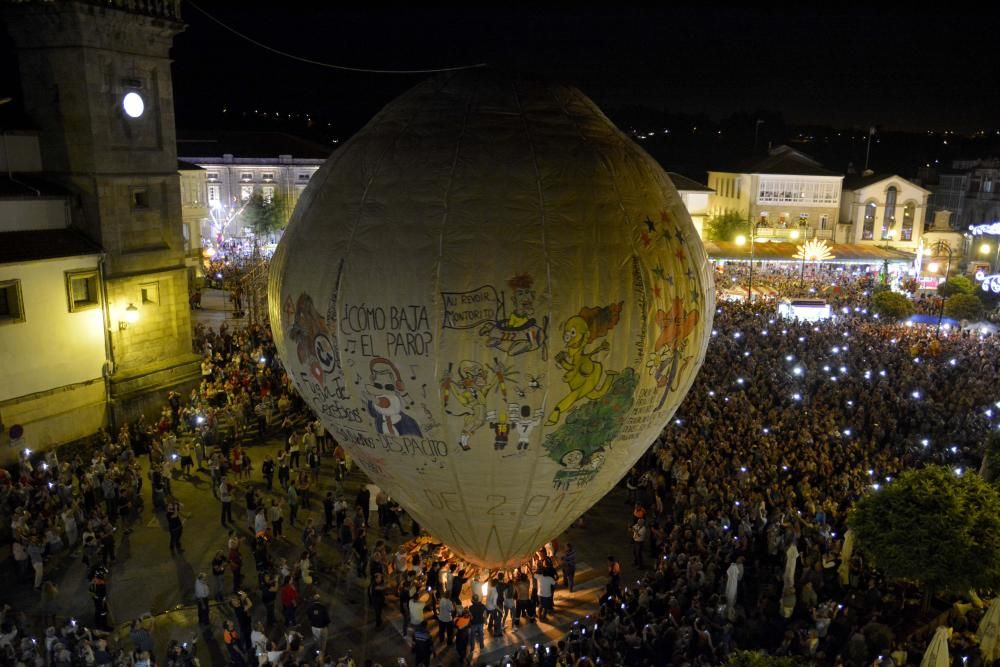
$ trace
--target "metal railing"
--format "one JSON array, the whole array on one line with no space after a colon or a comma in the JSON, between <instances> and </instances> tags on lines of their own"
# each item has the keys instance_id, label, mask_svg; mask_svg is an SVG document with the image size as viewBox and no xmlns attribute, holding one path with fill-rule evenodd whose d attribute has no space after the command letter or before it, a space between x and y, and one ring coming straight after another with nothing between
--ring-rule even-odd
<instances>
[{"instance_id":1,"label":"metal railing","mask_svg":"<svg viewBox=\"0 0 1000 667\"><path fill-rule=\"evenodd\" d=\"M833 239L833 229L816 229L809 227L789 227L785 228L775 227L764 227L760 226L756 228L755 235L757 239L769 239L784 240L790 242L795 242L813 239ZM798 237L793 239L793 232L798 231Z\"/></svg>"}]
</instances>

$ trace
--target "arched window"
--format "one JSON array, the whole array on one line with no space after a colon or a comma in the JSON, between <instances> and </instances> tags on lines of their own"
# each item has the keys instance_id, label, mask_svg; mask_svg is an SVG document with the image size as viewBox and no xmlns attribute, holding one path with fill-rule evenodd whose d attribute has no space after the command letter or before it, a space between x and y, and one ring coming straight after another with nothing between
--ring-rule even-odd
<instances>
[{"instance_id":1,"label":"arched window","mask_svg":"<svg viewBox=\"0 0 1000 667\"><path fill-rule=\"evenodd\" d=\"M874 228L876 212L876 204L873 200L865 204L862 240L873 240Z\"/></svg>"},{"instance_id":2,"label":"arched window","mask_svg":"<svg viewBox=\"0 0 1000 667\"><path fill-rule=\"evenodd\" d=\"M891 185L886 191L886 200L883 218L882 233L881 238L885 240L890 238L895 221L895 212L897 196L897 188Z\"/></svg>"},{"instance_id":3,"label":"arched window","mask_svg":"<svg viewBox=\"0 0 1000 667\"><path fill-rule=\"evenodd\" d=\"M900 233L900 240L904 241L908 241L912 240L913 230L915 215L915 203L911 201L904 205L903 215Z\"/></svg>"}]
</instances>

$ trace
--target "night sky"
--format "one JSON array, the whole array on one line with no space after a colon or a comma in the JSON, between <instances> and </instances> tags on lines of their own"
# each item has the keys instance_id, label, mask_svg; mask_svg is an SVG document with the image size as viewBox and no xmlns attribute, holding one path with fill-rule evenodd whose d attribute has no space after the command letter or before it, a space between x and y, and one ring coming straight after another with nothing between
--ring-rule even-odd
<instances>
[{"instance_id":1,"label":"night sky","mask_svg":"<svg viewBox=\"0 0 1000 667\"><path fill-rule=\"evenodd\" d=\"M349 10L334 5L305 12L301 3L229 3L201 0L199 5L234 28L276 48L324 62L375 68L432 68L480 62L542 74L576 85L604 108L644 106L676 113L704 113L718 120L738 112L777 111L790 123L866 127L873 124L887 129L972 131L1000 127L1000 67L994 39L1000 16L998 10L898 9L712 9L528 10L444 9ZM231 34L187 4L183 10L188 29L176 39L173 51L175 92L179 127L210 126L223 106L238 113L256 108L284 112L309 112L350 134L387 102L424 77L345 73L300 63L270 53Z\"/></svg>"}]
</instances>

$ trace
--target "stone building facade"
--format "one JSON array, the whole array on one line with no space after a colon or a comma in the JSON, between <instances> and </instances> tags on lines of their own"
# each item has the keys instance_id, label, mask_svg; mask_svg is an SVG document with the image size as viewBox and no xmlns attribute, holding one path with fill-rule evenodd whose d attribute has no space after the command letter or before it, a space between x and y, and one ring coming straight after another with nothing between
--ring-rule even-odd
<instances>
[{"instance_id":1,"label":"stone building facade","mask_svg":"<svg viewBox=\"0 0 1000 667\"><path fill-rule=\"evenodd\" d=\"M169 52L174 36L182 30L179 0L156 2L67 0L59 3L26 0L3 5L3 18L16 51L22 83L24 111L37 128L45 177L65 187L75 199L72 223L103 249L104 307L109 324L108 377L112 418L120 422L159 405L168 388L189 386L199 380L198 358L191 352L191 328L174 121ZM130 308L138 311L138 322L123 328L116 326Z\"/></svg>"}]
</instances>

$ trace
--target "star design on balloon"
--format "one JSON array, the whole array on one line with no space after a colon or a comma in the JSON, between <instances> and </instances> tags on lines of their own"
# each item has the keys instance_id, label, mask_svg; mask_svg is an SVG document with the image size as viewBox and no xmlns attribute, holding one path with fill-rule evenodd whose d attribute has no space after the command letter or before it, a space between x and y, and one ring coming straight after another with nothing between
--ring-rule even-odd
<instances>
[{"instance_id":1,"label":"star design on balloon","mask_svg":"<svg viewBox=\"0 0 1000 667\"><path fill-rule=\"evenodd\" d=\"M660 218L661 222L667 223L671 221L671 217L669 212L665 210L664 210L660 212Z\"/></svg>"},{"instance_id":2,"label":"star design on balloon","mask_svg":"<svg viewBox=\"0 0 1000 667\"><path fill-rule=\"evenodd\" d=\"M678 248L675 253L675 257L680 261L683 262L685 259L685 254L683 248Z\"/></svg>"},{"instance_id":3,"label":"star design on balloon","mask_svg":"<svg viewBox=\"0 0 1000 667\"><path fill-rule=\"evenodd\" d=\"M695 286L690 292L692 302L698 303L700 296L698 289Z\"/></svg>"},{"instance_id":4,"label":"star design on balloon","mask_svg":"<svg viewBox=\"0 0 1000 667\"><path fill-rule=\"evenodd\" d=\"M653 287L653 291L656 298L660 298L662 290L661 286L657 286L659 285Z\"/></svg>"},{"instance_id":5,"label":"star design on balloon","mask_svg":"<svg viewBox=\"0 0 1000 667\"><path fill-rule=\"evenodd\" d=\"M654 222L647 215L644 221L647 227L648 232L652 234L656 230Z\"/></svg>"},{"instance_id":6,"label":"star design on balloon","mask_svg":"<svg viewBox=\"0 0 1000 667\"><path fill-rule=\"evenodd\" d=\"M646 232L641 232L641 239L644 247L648 248L652 241L652 237Z\"/></svg>"},{"instance_id":7,"label":"star design on balloon","mask_svg":"<svg viewBox=\"0 0 1000 667\"><path fill-rule=\"evenodd\" d=\"M674 234L677 240L682 244L686 242L686 241L683 234L681 230L677 228L675 228L675 230Z\"/></svg>"},{"instance_id":8,"label":"star design on balloon","mask_svg":"<svg viewBox=\"0 0 1000 667\"><path fill-rule=\"evenodd\" d=\"M692 268L688 267L685 274L689 281L694 279L694 274L691 269Z\"/></svg>"},{"instance_id":9,"label":"star design on balloon","mask_svg":"<svg viewBox=\"0 0 1000 667\"><path fill-rule=\"evenodd\" d=\"M664 268L659 264L654 268L652 270L653 274L657 276L660 280L664 280L665 278Z\"/></svg>"},{"instance_id":10,"label":"star design on balloon","mask_svg":"<svg viewBox=\"0 0 1000 667\"><path fill-rule=\"evenodd\" d=\"M672 237L668 229L664 228L661 238L664 242L669 244L672 240Z\"/></svg>"},{"instance_id":11,"label":"star design on balloon","mask_svg":"<svg viewBox=\"0 0 1000 667\"><path fill-rule=\"evenodd\" d=\"M674 286L674 277L671 275L667 275L665 278L666 282L672 286Z\"/></svg>"}]
</instances>

